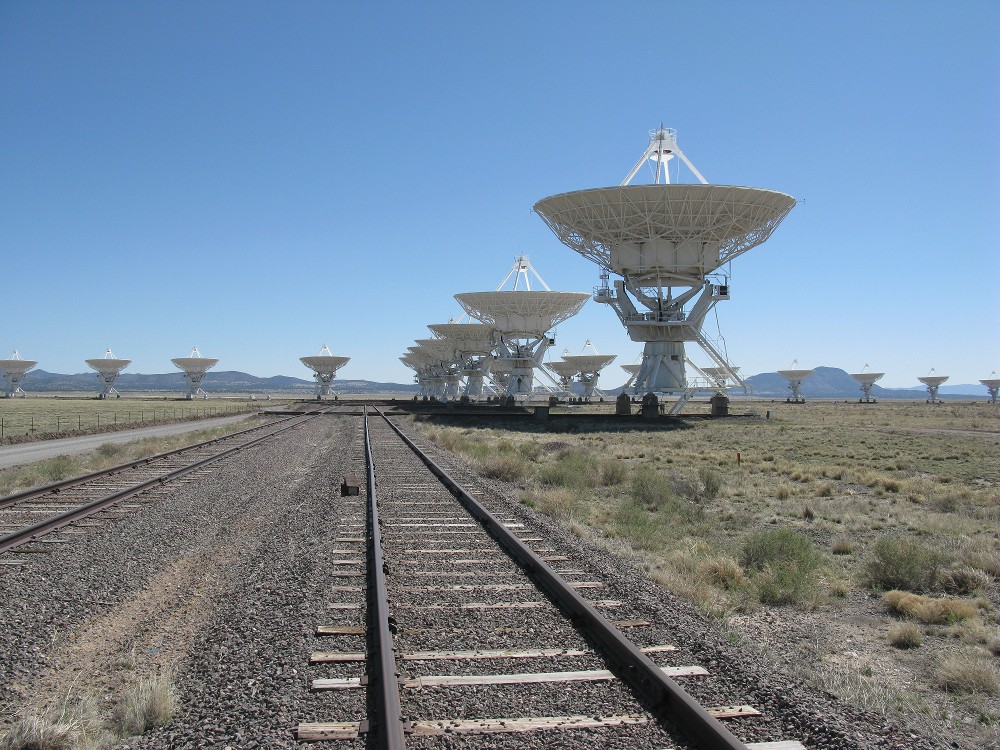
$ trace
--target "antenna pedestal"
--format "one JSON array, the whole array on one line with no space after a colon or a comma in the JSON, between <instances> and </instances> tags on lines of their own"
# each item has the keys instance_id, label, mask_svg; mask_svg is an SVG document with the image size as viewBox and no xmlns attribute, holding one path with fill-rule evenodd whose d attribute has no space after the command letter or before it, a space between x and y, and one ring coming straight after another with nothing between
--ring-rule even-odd
<instances>
[{"instance_id":1,"label":"antenna pedestal","mask_svg":"<svg viewBox=\"0 0 1000 750\"><path fill-rule=\"evenodd\" d=\"M680 342L658 341L650 341L645 344L642 363L635 379L634 385L636 393L643 391L647 393L668 393L685 390L686 386L684 344Z\"/></svg>"}]
</instances>

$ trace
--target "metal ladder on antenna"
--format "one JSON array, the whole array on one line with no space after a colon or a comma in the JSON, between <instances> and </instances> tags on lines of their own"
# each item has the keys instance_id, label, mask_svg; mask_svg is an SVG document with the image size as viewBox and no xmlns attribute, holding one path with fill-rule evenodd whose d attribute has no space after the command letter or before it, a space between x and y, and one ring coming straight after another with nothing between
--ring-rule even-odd
<instances>
[{"instance_id":1,"label":"metal ladder on antenna","mask_svg":"<svg viewBox=\"0 0 1000 750\"><path fill-rule=\"evenodd\" d=\"M713 343L700 331L697 331L697 341L713 361L721 368L726 371L735 384L742 387L746 387L742 379L733 369L723 354L717 350Z\"/></svg>"},{"instance_id":2,"label":"metal ladder on antenna","mask_svg":"<svg viewBox=\"0 0 1000 750\"><path fill-rule=\"evenodd\" d=\"M672 406L668 413L668 416L677 416L695 393L701 389L697 387L692 387L690 388L686 388L677 401Z\"/></svg>"}]
</instances>

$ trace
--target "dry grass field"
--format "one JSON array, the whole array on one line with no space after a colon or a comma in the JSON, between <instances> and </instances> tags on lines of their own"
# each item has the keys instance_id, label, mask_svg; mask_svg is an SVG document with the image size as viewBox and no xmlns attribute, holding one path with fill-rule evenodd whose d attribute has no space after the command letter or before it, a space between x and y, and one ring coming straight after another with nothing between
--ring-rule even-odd
<instances>
[{"instance_id":1,"label":"dry grass field","mask_svg":"<svg viewBox=\"0 0 1000 750\"><path fill-rule=\"evenodd\" d=\"M225 416L255 410L264 404L273 405L278 402L250 402L245 397L186 401L173 396L126 396L99 401L91 396L40 396L32 395L26 398L0 399L0 441L13 442L36 439L43 435L48 438L117 428L122 429L151 422L177 421L197 417Z\"/></svg>"},{"instance_id":2,"label":"dry grass field","mask_svg":"<svg viewBox=\"0 0 1000 750\"><path fill-rule=\"evenodd\" d=\"M777 402L733 402L733 412L755 411L760 417L687 421L675 430L579 424L558 432L540 423L525 427L451 427L417 419L426 436L475 465L485 475L517 484L522 501L613 552L634 558L653 580L726 623L734 640L744 642L777 664L867 710L900 717L916 730L963 749L1000 746L1000 406L969 401L933 406L921 402L839 403L814 401L799 406Z\"/></svg>"}]
</instances>

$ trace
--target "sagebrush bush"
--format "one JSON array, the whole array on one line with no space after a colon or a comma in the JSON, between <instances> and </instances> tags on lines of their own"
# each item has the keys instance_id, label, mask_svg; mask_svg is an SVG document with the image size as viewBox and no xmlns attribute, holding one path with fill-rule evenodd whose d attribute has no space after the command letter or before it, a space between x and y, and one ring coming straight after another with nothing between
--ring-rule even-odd
<instances>
[{"instance_id":1,"label":"sagebrush bush","mask_svg":"<svg viewBox=\"0 0 1000 750\"><path fill-rule=\"evenodd\" d=\"M546 485L568 487L584 489L597 484L598 474L598 463L588 451L576 449L561 451L554 462L543 465L538 474L538 478L541 483Z\"/></svg>"},{"instance_id":2,"label":"sagebrush bush","mask_svg":"<svg viewBox=\"0 0 1000 750\"><path fill-rule=\"evenodd\" d=\"M717 498L721 490L723 483L723 478L720 472L713 468L705 466L699 468L698 474L702 487L702 491L705 498L712 500Z\"/></svg>"},{"instance_id":3,"label":"sagebrush bush","mask_svg":"<svg viewBox=\"0 0 1000 750\"><path fill-rule=\"evenodd\" d=\"M875 588L887 589L897 589L920 592L933 589L938 581L939 572L947 560L943 554L913 539L899 536L886 536L876 541L870 551L862 576L865 583Z\"/></svg>"},{"instance_id":4,"label":"sagebrush bush","mask_svg":"<svg viewBox=\"0 0 1000 750\"><path fill-rule=\"evenodd\" d=\"M746 570L750 571L760 599L764 604L788 604L802 601L815 590L820 559L810 539L803 534L787 529L774 529L757 532L748 536L743 544L740 562Z\"/></svg>"},{"instance_id":5,"label":"sagebrush bush","mask_svg":"<svg viewBox=\"0 0 1000 750\"><path fill-rule=\"evenodd\" d=\"M607 486L620 484L626 481L628 477L627 469L624 463L616 458L602 460L600 470L600 480L602 485Z\"/></svg>"},{"instance_id":6,"label":"sagebrush bush","mask_svg":"<svg viewBox=\"0 0 1000 750\"><path fill-rule=\"evenodd\" d=\"M516 455L505 455L501 454L488 457L477 462L480 473L484 476L505 481L515 481L525 476L527 470L522 460Z\"/></svg>"},{"instance_id":7,"label":"sagebrush bush","mask_svg":"<svg viewBox=\"0 0 1000 750\"><path fill-rule=\"evenodd\" d=\"M831 550L834 555L845 555L852 554L855 548L854 543L850 538L844 535L839 535L834 537L831 543Z\"/></svg>"},{"instance_id":8,"label":"sagebrush bush","mask_svg":"<svg viewBox=\"0 0 1000 750\"><path fill-rule=\"evenodd\" d=\"M679 505L680 501L667 478L654 470L646 467L640 467L633 476L630 491L631 495L636 502L651 510L658 510L670 508Z\"/></svg>"},{"instance_id":9,"label":"sagebrush bush","mask_svg":"<svg viewBox=\"0 0 1000 750\"><path fill-rule=\"evenodd\" d=\"M125 452L125 447L119 444L107 442L100 445L96 450L97 454L104 458L113 458L119 456Z\"/></svg>"}]
</instances>

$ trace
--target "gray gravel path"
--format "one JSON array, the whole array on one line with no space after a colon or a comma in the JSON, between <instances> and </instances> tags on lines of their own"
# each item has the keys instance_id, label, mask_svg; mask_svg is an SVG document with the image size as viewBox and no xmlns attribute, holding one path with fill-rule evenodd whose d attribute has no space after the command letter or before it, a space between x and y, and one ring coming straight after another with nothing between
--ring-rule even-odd
<instances>
[{"instance_id":1,"label":"gray gravel path","mask_svg":"<svg viewBox=\"0 0 1000 750\"><path fill-rule=\"evenodd\" d=\"M163 437L228 425L247 419L252 415L242 415L209 419L111 432L67 438L62 438L0 447L0 469L29 464L62 455L72 455L86 453L94 450L104 443L127 443L151 437Z\"/></svg>"}]
</instances>

